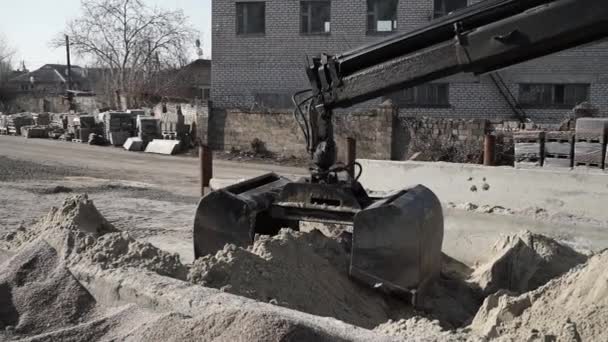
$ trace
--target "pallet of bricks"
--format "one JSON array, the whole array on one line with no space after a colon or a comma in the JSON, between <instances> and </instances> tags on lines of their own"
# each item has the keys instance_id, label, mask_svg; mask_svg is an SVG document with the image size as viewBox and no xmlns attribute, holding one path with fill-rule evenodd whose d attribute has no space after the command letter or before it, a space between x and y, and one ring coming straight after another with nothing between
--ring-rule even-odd
<instances>
[{"instance_id":1,"label":"pallet of bricks","mask_svg":"<svg viewBox=\"0 0 608 342\"><path fill-rule=\"evenodd\" d=\"M108 112L103 115L104 133L105 139L111 144L115 146L122 146L129 137L134 136L136 128L135 122L133 114L121 112Z\"/></svg>"},{"instance_id":2,"label":"pallet of bricks","mask_svg":"<svg viewBox=\"0 0 608 342\"><path fill-rule=\"evenodd\" d=\"M20 113L18 114L8 115L7 120L7 129L9 135L21 135L21 127L26 126L30 126L34 125L34 121L31 113Z\"/></svg>"},{"instance_id":3,"label":"pallet of bricks","mask_svg":"<svg viewBox=\"0 0 608 342\"><path fill-rule=\"evenodd\" d=\"M8 115L6 115L2 114L1 116L0 114L0 135L7 135L8 133Z\"/></svg>"},{"instance_id":4,"label":"pallet of bricks","mask_svg":"<svg viewBox=\"0 0 608 342\"><path fill-rule=\"evenodd\" d=\"M600 169L604 169L605 165L606 151L606 141L608 130L608 119L602 118L581 118L576 121L574 156L574 167L579 168Z\"/></svg>"},{"instance_id":5,"label":"pallet of bricks","mask_svg":"<svg viewBox=\"0 0 608 342\"><path fill-rule=\"evenodd\" d=\"M532 168L541 167L543 164L544 136L544 132L540 131L521 131L513 134L515 160L514 163L516 168Z\"/></svg>"},{"instance_id":6,"label":"pallet of bricks","mask_svg":"<svg viewBox=\"0 0 608 342\"><path fill-rule=\"evenodd\" d=\"M550 131L545 133L544 146L543 167L552 168L572 168L574 160L574 143L575 135L573 131Z\"/></svg>"},{"instance_id":7,"label":"pallet of bricks","mask_svg":"<svg viewBox=\"0 0 608 342\"><path fill-rule=\"evenodd\" d=\"M90 138L90 134L94 133L98 133L94 115L82 115L74 119L74 132L75 136L72 142L85 143L89 143Z\"/></svg>"}]
</instances>

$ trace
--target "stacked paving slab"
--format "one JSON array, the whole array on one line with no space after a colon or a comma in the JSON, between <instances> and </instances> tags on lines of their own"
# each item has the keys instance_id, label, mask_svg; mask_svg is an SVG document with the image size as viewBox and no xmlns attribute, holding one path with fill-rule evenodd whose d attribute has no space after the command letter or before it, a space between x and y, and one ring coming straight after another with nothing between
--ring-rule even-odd
<instances>
[{"instance_id":1,"label":"stacked paving slab","mask_svg":"<svg viewBox=\"0 0 608 342\"><path fill-rule=\"evenodd\" d=\"M103 123L104 129L103 131L104 137L111 145L118 146L123 146L127 139L135 135L136 129L134 114L123 112L108 112L103 114Z\"/></svg>"},{"instance_id":2,"label":"stacked paving slab","mask_svg":"<svg viewBox=\"0 0 608 342\"><path fill-rule=\"evenodd\" d=\"M574 159L574 140L575 134L571 131L551 131L545 133L544 150L543 167L554 168L572 168Z\"/></svg>"},{"instance_id":3,"label":"stacked paving slab","mask_svg":"<svg viewBox=\"0 0 608 342\"><path fill-rule=\"evenodd\" d=\"M574 166L577 168L604 169L606 157L606 141L608 130L608 119L604 118L579 118L576 123L574 155Z\"/></svg>"},{"instance_id":4,"label":"stacked paving slab","mask_svg":"<svg viewBox=\"0 0 608 342\"><path fill-rule=\"evenodd\" d=\"M544 136L545 132L541 131L522 131L514 134L515 164L515 168L534 168L541 167L543 164Z\"/></svg>"}]
</instances>

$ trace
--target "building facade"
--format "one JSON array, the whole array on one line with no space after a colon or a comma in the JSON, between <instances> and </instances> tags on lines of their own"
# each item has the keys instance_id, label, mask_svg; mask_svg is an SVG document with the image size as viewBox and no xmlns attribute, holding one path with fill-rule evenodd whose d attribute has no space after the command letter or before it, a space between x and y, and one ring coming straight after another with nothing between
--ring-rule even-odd
<instances>
[{"instance_id":1,"label":"building facade","mask_svg":"<svg viewBox=\"0 0 608 342\"><path fill-rule=\"evenodd\" d=\"M217 0L212 2L212 100L215 108L267 108L284 109L291 108L290 97L295 91L310 88L304 70L308 58L323 53L336 54L382 38L397 32L408 32L429 23L433 19L442 16L477 1L466 0L259 0ZM602 114L608 114L608 43L601 43L566 51L505 69L496 73L478 76L459 75L387 96L396 101L402 116L424 116L464 118L511 119L515 117L527 117L536 122L548 123L560 120L578 103L587 101L599 107Z\"/></svg>"}]
</instances>

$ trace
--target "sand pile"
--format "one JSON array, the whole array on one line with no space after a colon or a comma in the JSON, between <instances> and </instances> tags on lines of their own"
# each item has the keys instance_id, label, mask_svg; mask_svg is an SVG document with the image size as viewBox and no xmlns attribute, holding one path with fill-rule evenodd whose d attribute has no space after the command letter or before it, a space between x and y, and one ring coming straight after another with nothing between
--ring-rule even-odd
<instances>
[{"instance_id":1,"label":"sand pile","mask_svg":"<svg viewBox=\"0 0 608 342\"><path fill-rule=\"evenodd\" d=\"M72 263L82 262L83 260L94 263L103 269L114 268L137 268L150 271L162 275L184 280L186 279L187 272L187 268L181 263L178 255L169 253L161 250L148 243L136 241L127 232L121 233L110 233L102 236L95 240L88 238L79 241L81 248L71 258Z\"/></svg>"},{"instance_id":2,"label":"sand pile","mask_svg":"<svg viewBox=\"0 0 608 342\"><path fill-rule=\"evenodd\" d=\"M329 316L364 327L371 327L388 320L388 308L383 298L376 293L353 282L348 276L349 257L337 241L326 237L317 230L306 233L296 232L284 229L276 236L260 236L251 247L246 249L228 245L218 253L198 259L191 268L189 279L195 283L265 302L269 302L301 311L321 316Z\"/></svg>"},{"instance_id":3,"label":"sand pile","mask_svg":"<svg viewBox=\"0 0 608 342\"><path fill-rule=\"evenodd\" d=\"M426 341L430 342L437 341L451 341L459 339L459 334L449 331L444 331L439 322L440 321L432 321L423 317L414 317L407 320L403 319L396 321L391 320L375 328L374 331L387 335L397 337L405 341Z\"/></svg>"},{"instance_id":4,"label":"sand pile","mask_svg":"<svg viewBox=\"0 0 608 342\"><path fill-rule=\"evenodd\" d=\"M67 197L64 201L61 207L53 207L48 214L33 226L29 228L21 227L3 237L4 243L2 247L9 250L16 249L25 244L45 234L45 232L52 231L56 234L61 231L83 232L93 237L98 237L104 234L118 231L115 227L108 222L99 212L86 194Z\"/></svg>"},{"instance_id":5,"label":"sand pile","mask_svg":"<svg viewBox=\"0 0 608 342\"><path fill-rule=\"evenodd\" d=\"M575 266L585 262L587 257L567 246L563 245L548 237L526 231L517 234L508 236L496 243L493 248L493 255L488 262L477 268L471 277L471 281L479 285L486 294L490 294L502 289L518 293L527 292L545 284L550 280L563 274Z\"/></svg>"},{"instance_id":6,"label":"sand pile","mask_svg":"<svg viewBox=\"0 0 608 342\"><path fill-rule=\"evenodd\" d=\"M63 264L55 250L41 239L21 249L18 254L0 266L1 271L0 276L0 331L4 331L6 336L10 336L14 333L33 335L41 333L51 328L59 329L78 324L94 316L96 309L96 301L77 281Z\"/></svg>"},{"instance_id":7,"label":"sand pile","mask_svg":"<svg viewBox=\"0 0 608 342\"><path fill-rule=\"evenodd\" d=\"M487 298L482 309L475 318L472 328L476 331L491 337L499 336L502 340L527 340L534 338L541 340L554 338L560 341L608 341L608 280L608 250L590 258L586 264L578 266L563 276L553 280L536 290L516 297L501 293Z\"/></svg>"},{"instance_id":8,"label":"sand pile","mask_svg":"<svg viewBox=\"0 0 608 342\"><path fill-rule=\"evenodd\" d=\"M72 264L86 262L93 263L105 269L112 268L131 268L135 267L179 279L186 279L187 269L180 261L178 254L171 254L161 250L148 243L138 242L125 232L121 232L112 225L101 215L87 194L68 197L59 208L53 207L48 214L31 228L22 227L4 237L6 249L13 251L40 237L60 249L62 257Z\"/></svg>"}]
</instances>

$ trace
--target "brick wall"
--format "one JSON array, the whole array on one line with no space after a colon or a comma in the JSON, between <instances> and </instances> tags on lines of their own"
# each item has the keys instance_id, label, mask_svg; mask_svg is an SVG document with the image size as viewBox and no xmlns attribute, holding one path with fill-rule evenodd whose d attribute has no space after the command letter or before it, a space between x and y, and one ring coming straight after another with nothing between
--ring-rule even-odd
<instances>
[{"instance_id":1,"label":"brick wall","mask_svg":"<svg viewBox=\"0 0 608 342\"><path fill-rule=\"evenodd\" d=\"M299 1L266 0L266 33L261 36L236 36L235 0L217 0L212 3L213 64L211 97L217 107L226 109L235 108L259 109L265 106L255 94L274 95L287 97L297 90L309 88L304 69L306 56L314 56L324 52L332 54L339 53L382 38L382 36L366 35L366 0L331 0L331 34L310 36L300 34ZM499 71L512 93L517 97L520 83L528 82L551 83L590 83L590 102L600 107L601 115L608 116L608 42L562 52ZM400 116L451 118L483 118L495 121L512 118L514 114L506 101L488 76L457 75L444 80L451 84L449 92L450 106L446 108L400 108ZM406 32L427 24L433 12L433 0L400 0L398 10L398 32ZM549 123L559 121L570 112L569 108L525 109L527 116L536 122ZM376 105L376 101L363 106L365 110Z\"/></svg>"}]
</instances>

